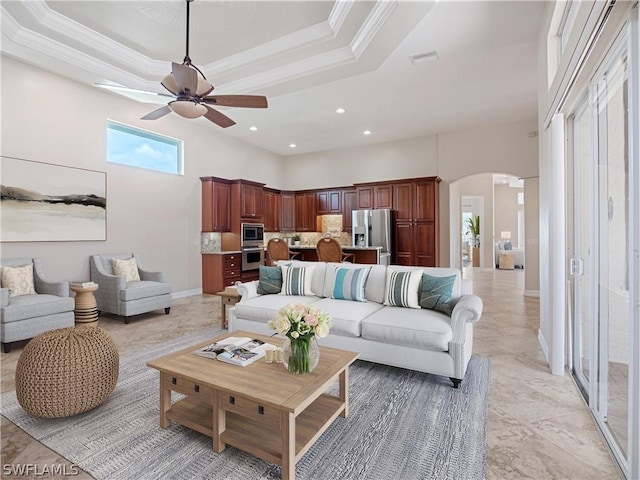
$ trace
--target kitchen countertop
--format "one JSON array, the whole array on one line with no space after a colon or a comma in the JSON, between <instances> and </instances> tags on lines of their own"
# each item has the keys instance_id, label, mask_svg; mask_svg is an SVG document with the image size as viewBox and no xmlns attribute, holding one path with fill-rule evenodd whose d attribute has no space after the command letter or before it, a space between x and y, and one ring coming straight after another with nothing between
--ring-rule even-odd
<instances>
[{"instance_id":1,"label":"kitchen countertop","mask_svg":"<svg viewBox=\"0 0 640 480\"><path fill-rule=\"evenodd\" d=\"M342 246L343 250L382 250L382 246ZM291 249L316 249L316 245L292 245L288 247Z\"/></svg>"}]
</instances>

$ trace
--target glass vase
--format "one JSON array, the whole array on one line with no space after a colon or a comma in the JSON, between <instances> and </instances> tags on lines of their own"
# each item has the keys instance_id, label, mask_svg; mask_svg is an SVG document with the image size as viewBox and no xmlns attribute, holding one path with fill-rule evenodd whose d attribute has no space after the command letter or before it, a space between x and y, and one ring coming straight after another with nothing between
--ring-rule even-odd
<instances>
[{"instance_id":1,"label":"glass vase","mask_svg":"<svg viewBox=\"0 0 640 480\"><path fill-rule=\"evenodd\" d=\"M287 368L289 372L299 374L312 372L318 364L320 355L320 351L315 336L309 336L296 339L291 339L287 337L284 342L282 347L284 368Z\"/></svg>"}]
</instances>

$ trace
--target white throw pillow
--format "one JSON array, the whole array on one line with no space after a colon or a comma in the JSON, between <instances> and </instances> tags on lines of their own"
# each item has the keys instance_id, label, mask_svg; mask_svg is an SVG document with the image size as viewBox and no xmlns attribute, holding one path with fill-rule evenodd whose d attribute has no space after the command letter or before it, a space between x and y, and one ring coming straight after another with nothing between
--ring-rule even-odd
<instances>
[{"instance_id":1,"label":"white throw pillow","mask_svg":"<svg viewBox=\"0 0 640 480\"><path fill-rule=\"evenodd\" d=\"M115 258L111 258L111 262L114 275L124 275L127 282L136 281L140 281L137 263L135 257L125 260Z\"/></svg>"},{"instance_id":2,"label":"white throw pillow","mask_svg":"<svg viewBox=\"0 0 640 480\"><path fill-rule=\"evenodd\" d=\"M422 270L406 271L400 271L388 270L387 275L385 292L384 305L420 309L418 295L422 279Z\"/></svg>"},{"instance_id":3,"label":"white throw pillow","mask_svg":"<svg viewBox=\"0 0 640 480\"><path fill-rule=\"evenodd\" d=\"M9 297L13 297L25 295L31 295L36 294L34 286L33 265L29 264L21 267L2 267L1 280L2 278L2 286L8 289L9 293Z\"/></svg>"},{"instance_id":4,"label":"white throw pillow","mask_svg":"<svg viewBox=\"0 0 640 480\"><path fill-rule=\"evenodd\" d=\"M315 295L311 287L311 282L315 266L296 267L292 266L280 265L282 272L282 288L279 295L288 295L311 296Z\"/></svg>"}]
</instances>

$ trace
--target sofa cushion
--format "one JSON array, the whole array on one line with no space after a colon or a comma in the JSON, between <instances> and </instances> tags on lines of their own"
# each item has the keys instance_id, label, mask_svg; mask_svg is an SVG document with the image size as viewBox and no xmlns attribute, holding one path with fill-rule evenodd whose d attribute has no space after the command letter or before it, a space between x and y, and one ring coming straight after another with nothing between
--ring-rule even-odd
<instances>
[{"instance_id":1,"label":"sofa cushion","mask_svg":"<svg viewBox=\"0 0 640 480\"><path fill-rule=\"evenodd\" d=\"M283 276L282 288L279 294L288 296L293 295L298 295L302 296L315 295L315 293L311 287L311 283L313 272L316 266L287 266L283 265L279 267L282 269L282 278Z\"/></svg>"},{"instance_id":2,"label":"sofa cushion","mask_svg":"<svg viewBox=\"0 0 640 480\"><path fill-rule=\"evenodd\" d=\"M336 334L357 337L361 335L361 321L384 307L381 304L373 302L357 302L346 300L324 298L313 304L314 306L327 313L332 317L332 326L330 334Z\"/></svg>"},{"instance_id":3,"label":"sofa cushion","mask_svg":"<svg viewBox=\"0 0 640 480\"><path fill-rule=\"evenodd\" d=\"M392 265L394 266L387 266L388 272L397 271L412 271L419 270L432 276L439 277L456 275L456 279L453 286L451 296L452 299L456 299L460 296L461 282L460 270L452 268L440 267L426 267L406 266Z\"/></svg>"},{"instance_id":4,"label":"sofa cushion","mask_svg":"<svg viewBox=\"0 0 640 480\"><path fill-rule=\"evenodd\" d=\"M257 294L276 294L281 292L283 280L281 268L278 266L272 266L274 267L259 265L259 282L257 288Z\"/></svg>"},{"instance_id":5,"label":"sofa cushion","mask_svg":"<svg viewBox=\"0 0 640 480\"><path fill-rule=\"evenodd\" d=\"M382 304L384 301L385 287L387 268L385 265L370 265L371 269L365 287L365 297L367 300ZM331 298L334 285L335 271L337 267L348 269L355 269L362 268L362 264L336 263L326 263L326 272L322 297Z\"/></svg>"},{"instance_id":6,"label":"sofa cushion","mask_svg":"<svg viewBox=\"0 0 640 480\"><path fill-rule=\"evenodd\" d=\"M121 276L119 275L124 275L127 282L140 281L140 278L137 263L135 257L132 257L126 260L117 258L111 258L111 263L114 275Z\"/></svg>"},{"instance_id":7,"label":"sofa cushion","mask_svg":"<svg viewBox=\"0 0 640 480\"><path fill-rule=\"evenodd\" d=\"M384 305L395 306L419 309L418 296L418 292L420 285L422 274L419 270L414 271L409 271L405 272L393 271L388 272L385 293Z\"/></svg>"},{"instance_id":8,"label":"sofa cushion","mask_svg":"<svg viewBox=\"0 0 640 480\"><path fill-rule=\"evenodd\" d=\"M145 281L135 281L127 283L126 289L120 291L119 294L120 300L125 301L129 301L167 294L171 294L171 284L163 282Z\"/></svg>"},{"instance_id":9,"label":"sofa cushion","mask_svg":"<svg viewBox=\"0 0 640 480\"><path fill-rule=\"evenodd\" d=\"M448 345L452 338L452 331L450 323L450 318L443 314L435 311L422 309L421 310L386 306L385 307L362 320L361 327L361 337L371 340L398 345L441 351L448 351Z\"/></svg>"},{"instance_id":10,"label":"sofa cushion","mask_svg":"<svg viewBox=\"0 0 640 480\"><path fill-rule=\"evenodd\" d=\"M438 277L432 276L423 272L422 277L421 288L419 296L419 303L422 308L440 311L450 316L453 308L451 300L451 292L456 279L455 275L444 277Z\"/></svg>"},{"instance_id":11,"label":"sofa cushion","mask_svg":"<svg viewBox=\"0 0 640 480\"><path fill-rule=\"evenodd\" d=\"M74 300L70 297L60 297L55 295L43 294L36 294L32 295L24 295L11 298L9 304L0 310L2 316L0 321L7 323L36 317L53 315L66 312L72 312L74 308Z\"/></svg>"},{"instance_id":12,"label":"sofa cushion","mask_svg":"<svg viewBox=\"0 0 640 480\"><path fill-rule=\"evenodd\" d=\"M33 264L31 262L30 264L18 267L13 267L5 266L1 267L1 279L3 288L7 288L9 292L9 297L13 297L27 295L32 295L36 294L34 286Z\"/></svg>"},{"instance_id":13,"label":"sofa cushion","mask_svg":"<svg viewBox=\"0 0 640 480\"><path fill-rule=\"evenodd\" d=\"M312 266L314 267L311 279L311 290L313 291L313 295L322 296L323 289L325 278L326 262L297 261L278 261L277 265L281 267L286 266L297 267Z\"/></svg>"},{"instance_id":14,"label":"sofa cushion","mask_svg":"<svg viewBox=\"0 0 640 480\"><path fill-rule=\"evenodd\" d=\"M334 283L331 298L344 300L348 300L360 302L366 302L365 291L365 286L372 267L352 268L336 267L334 271Z\"/></svg>"},{"instance_id":15,"label":"sofa cushion","mask_svg":"<svg viewBox=\"0 0 640 480\"><path fill-rule=\"evenodd\" d=\"M274 295L265 295L243 299L234 306L236 317L249 320L265 323L274 318L279 310L288 304L310 304L318 301L320 297L312 296L296 296Z\"/></svg>"}]
</instances>

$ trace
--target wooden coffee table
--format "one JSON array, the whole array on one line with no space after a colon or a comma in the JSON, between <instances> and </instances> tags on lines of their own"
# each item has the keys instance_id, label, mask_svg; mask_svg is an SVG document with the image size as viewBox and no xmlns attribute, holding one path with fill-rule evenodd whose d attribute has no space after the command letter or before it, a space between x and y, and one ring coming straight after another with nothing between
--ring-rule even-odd
<instances>
[{"instance_id":1,"label":"wooden coffee table","mask_svg":"<svg viewBox=\"0 0 640 480\"><path fill-rule=\"evenodd\" d=\"M160 426L165 429L173 421L212 437L214 451L221 452L230 445L272 463L282 465L282 479L295 479L295 464L338 416L346 417L348 413L348 367L359 357L358 353L320 346L320 362L313 372L300 375L288 373L280 363L267 364L262 359L244 368L197 356L192 352L200 347L230 336L257 338L280 347L282 340L241 331L234 331L205 341L164 357L148 362L147 366L160 371ZM171 404L171 390L184 394L186 398ZM336 381L339 387L338 396L325 393Z\"/></svg>"}]
</instances>

